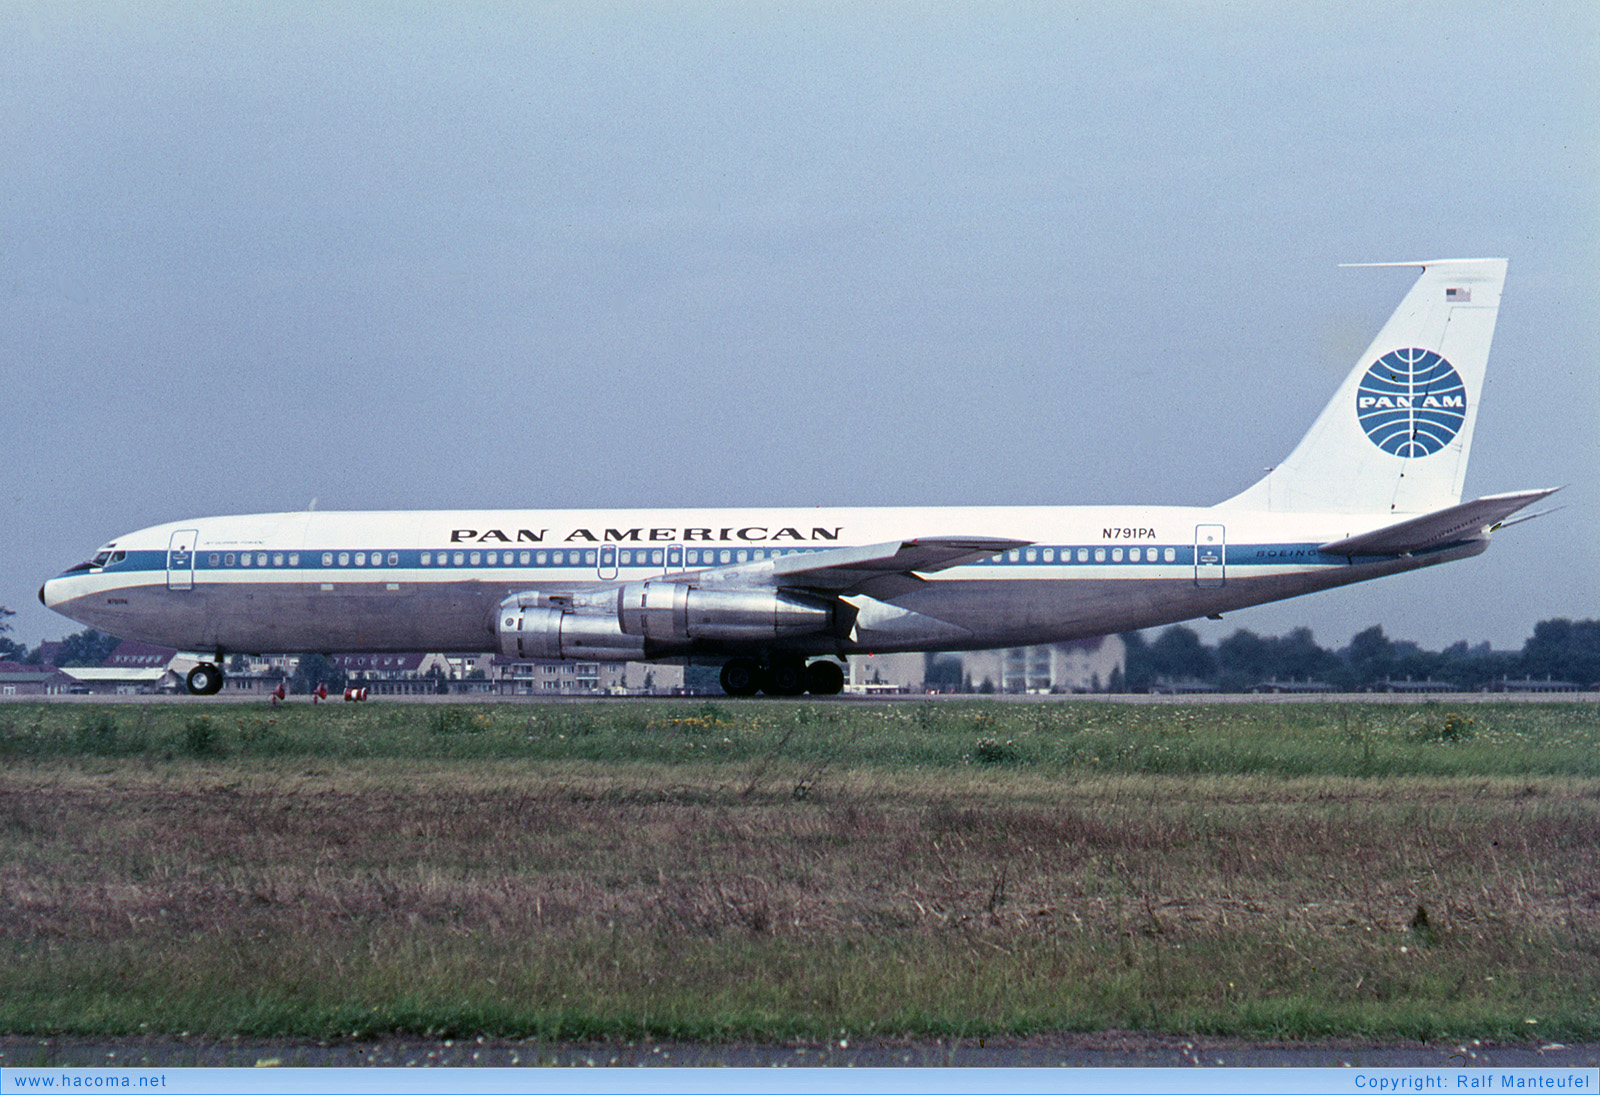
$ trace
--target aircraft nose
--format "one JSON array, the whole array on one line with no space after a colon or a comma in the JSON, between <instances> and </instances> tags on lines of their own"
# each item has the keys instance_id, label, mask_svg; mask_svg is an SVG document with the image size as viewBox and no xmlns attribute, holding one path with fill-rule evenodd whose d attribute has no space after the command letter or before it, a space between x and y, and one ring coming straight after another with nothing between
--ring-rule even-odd
<instances>
[{"instance_id":1,"label":"aircraft nose","mask_svg":"<svg viewBox=\"0 0 1600 1095\"><path fill-rule=\"evenodd\" d=\"M44 606L53 610L64 601L68 599L68 591L63 587L67 584L64 580L65 576L58 576L47 580L41 586L39 592L39 599Z\"/></svg>"}]
</instances>

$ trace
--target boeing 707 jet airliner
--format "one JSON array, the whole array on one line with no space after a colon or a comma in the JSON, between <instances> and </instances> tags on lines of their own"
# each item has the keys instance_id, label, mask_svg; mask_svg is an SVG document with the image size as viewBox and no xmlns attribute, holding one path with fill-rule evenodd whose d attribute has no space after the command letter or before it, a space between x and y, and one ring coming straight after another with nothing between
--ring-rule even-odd
<instances>
[{"instance_id":1,"label":"boeing 707 jet airliner","mask_svg":"<svg viewBox=\"0 0 1600 1095\"><path fill-rule=\"evenodd\" d=\"M1053 643L1186 620L1477 555L1511 515L1552 491L1495 494L1462 504L1461 492L1506 266L1501 258L1390 264L1422 267L1421 276L1290 456L1245 492L1210 507L1144 506L571 511L309 512L190 519L130 532L42 586L46 606L113 635L200 653L186 684L195 695L218 692L226 653L473 651L536 659L722 662L721 684L731 695L838 693L844 679L837 659L852 653L965 650Z\"/></svg>"}]
</instances>

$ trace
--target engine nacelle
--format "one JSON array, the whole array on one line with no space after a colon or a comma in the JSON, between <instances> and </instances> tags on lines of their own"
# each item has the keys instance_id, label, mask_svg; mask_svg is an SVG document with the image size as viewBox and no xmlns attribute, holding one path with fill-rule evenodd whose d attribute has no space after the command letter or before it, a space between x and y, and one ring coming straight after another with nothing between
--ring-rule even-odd
<instances>
[{"instance_id":1,"label":"engine nacelle","mask_svg":"<svg viewBox=\"0 0 1600 1095\"><path fill-rule=\"evenodd\" d=\"M645 659L645 640L641 637L624 634L615 614L594 615L564 611L560 608L520 604L514 596L501 604L497 619L497 630L500 651L504 656L530 659L608 661L639 661Z\"/></svg>"},{"instance_id":2,"label":"engine nacelle","mask_svg":"<svg viewBox=\"0 0 1600 1095\"><path fill-rule=\"evenodd\" d=\"M802 593L772 589L708 589L671 581L649 580L623 585L618 601L617 618L624 633L660 643L682 643L689 640L769 641L785 637L829 631L835 625L834 603Z\"/></svg>"}]
</instances>

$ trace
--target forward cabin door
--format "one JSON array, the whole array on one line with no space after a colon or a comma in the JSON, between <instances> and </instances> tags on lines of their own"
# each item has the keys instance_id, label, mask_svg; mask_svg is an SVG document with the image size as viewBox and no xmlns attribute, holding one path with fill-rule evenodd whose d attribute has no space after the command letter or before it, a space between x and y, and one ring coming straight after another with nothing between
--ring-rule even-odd
<instances>
[{"instance_id":1,"label":"forward cabin door","mask_svg":"<svg viewBox=\"0 0 1600 1095\"><path fill-rule=\"evenodd\" d=\"M1205 524L1197 526L1195 532L1195 585L1201 588L1222 588L1225 583L1225 556L1226 546L1224 525Z\"/></svg>"},{"instance_id":2,"label":"forward cabin door","mask_svg":"<svg viewBox=\"0 0 1600 1095\"><path fill-rule=\"evenodd\" d=\"M167 589L178 591L187 591L193 588L195 557L195 551L198 535L197 530L180 530L173 533L170 539L167 557Z\"/></svg>"}]
</instances>

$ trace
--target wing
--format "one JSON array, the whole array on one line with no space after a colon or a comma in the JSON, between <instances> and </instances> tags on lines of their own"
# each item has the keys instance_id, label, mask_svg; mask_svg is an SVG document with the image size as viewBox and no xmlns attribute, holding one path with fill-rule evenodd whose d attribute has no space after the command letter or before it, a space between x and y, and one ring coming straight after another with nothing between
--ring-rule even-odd
<instances>
[{"instance_id":1,"label":"wing","mask_svg":"<svg viewBox=\"0 0 1600 1095\"><path fill-rule=\"evenodd\" d=\"M1325 553L1344 556L1412 554L1430 548L1482 538L1497 527L1514 512L1553 493L1555 489L1549 489L1487 496L1372 531L1321 545L1319 550Z\"/></svg>"},{"instance_id":2,"label":"wing","mask_svg":"<svg viewBox=\"0 0 1600 1095\"><path fill-rule=\"evenodd\" d=\"M770 586L820 591L837 595L862 594L883 599L922 585L919 575L975 562L1032 542L990 537L929 537L856 547L832 549L783 556L754 563L714 568L699 573L697 585L733 587Z\"/></svg>"}]
</instances>

